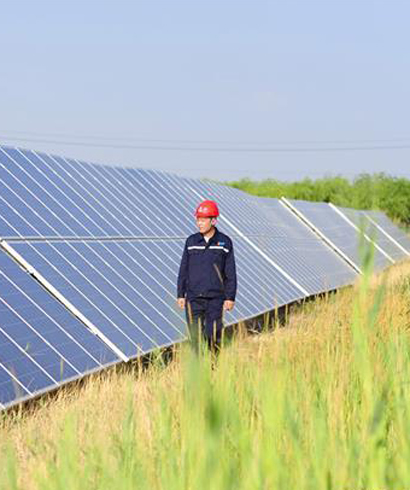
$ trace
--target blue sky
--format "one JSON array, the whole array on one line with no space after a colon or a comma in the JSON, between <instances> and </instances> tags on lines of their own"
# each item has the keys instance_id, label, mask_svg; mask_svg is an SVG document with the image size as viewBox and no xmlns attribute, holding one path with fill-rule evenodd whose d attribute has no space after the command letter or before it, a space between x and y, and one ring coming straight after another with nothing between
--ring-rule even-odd
<instances>
[{"instance_id":1,"label":"blue sky","mask_svg":"<svg viewBox=\"0 0 410 490\"><path fill-rule=\"evenodd\" d=\"M29 1L13 0L1 4L0 142L101 162L160 169L189 176L225 179L269 177L288 180L339 174L351 177L361 172L384 171L393 175L410 175L410 2L406 0L278 0L104 1L89 0Z\"/></svg>"}]
</instances>

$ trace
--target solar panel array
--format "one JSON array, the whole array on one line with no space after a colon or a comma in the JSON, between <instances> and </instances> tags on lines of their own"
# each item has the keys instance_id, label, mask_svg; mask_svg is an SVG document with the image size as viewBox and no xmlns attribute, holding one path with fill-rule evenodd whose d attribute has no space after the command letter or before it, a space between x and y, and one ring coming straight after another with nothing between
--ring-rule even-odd
<instances>
[{"instance_id":1,"label":"solar panel array","mask_svg":"<svg viewBox=\"0 0 410 490\"><path fill-rule=\"evenodd\" d=\"M109 366L185 340L187 335L183 312L176 307L176 279L185 238L196 231L192 212L201 199L216 199L221 206L220 229L233 238L239 283L236 308L225 316L225 324L232 324L306 297L353 283L360 271L358 248L357 216L348 209L333 209L326 204L258 198L219 184L184 178L156 171L97 165L16 148L0 147L0 408L7 407ZM389 229L380 235L375 255L377 268L382 268L410 252L409 239L382 214L365 215L371 236L374 230Z\"/></svg>"}]
</instances>

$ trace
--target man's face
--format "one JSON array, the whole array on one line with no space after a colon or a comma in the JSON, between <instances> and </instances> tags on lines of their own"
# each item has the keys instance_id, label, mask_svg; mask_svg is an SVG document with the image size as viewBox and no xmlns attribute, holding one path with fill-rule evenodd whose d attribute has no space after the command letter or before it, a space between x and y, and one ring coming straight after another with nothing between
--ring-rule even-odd
<instances>
[{"instance_id":1,"label":"man's face","mask_svg":"<svg viewBox=\"0 0 410 490\"><path fill-rule=\"evenodd\" d=\"M210 231L211 228L214 222L214 218L207 218L199 217L195 219L200 233L204 234Z\"/></svg>"}]
</instances>

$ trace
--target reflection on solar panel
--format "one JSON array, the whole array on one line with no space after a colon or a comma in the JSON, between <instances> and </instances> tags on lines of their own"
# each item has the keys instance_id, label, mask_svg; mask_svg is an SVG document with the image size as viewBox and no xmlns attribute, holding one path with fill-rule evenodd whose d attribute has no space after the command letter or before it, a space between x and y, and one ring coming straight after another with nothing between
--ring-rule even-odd
<instances>
[{"instance_id":1,"label":"reflection on solar panel","mask_svg":"<svg viewBox=\"0 0 410 490\"><path fill-rule=\"evenodd\" d=\"M4 251L0 251L0 406L4 407L46 391L121 360L100 339L93 334L60 303L54 298L26 272L21 269Z\"/></svg>"},{"instance_id":2,"label":"reflection on solar panel","mask_svg":"<svg viewBox=\"0 0 410 490\"><path fill-rule=\"evenodd\" d=\"M360 230L334 207L326 203L311 202L299 200L283 199L283 202L296 213L325 239L327 243L340 253L357 271L360 271L362 262L361 251L369 246L369 241L362 239ZM374 252L374 265L376 270L380 270L391 263L387 256L375 247Z\"/></svg>"},{"instance_id":3,"label":"reflection on solar panel","mask_svg":"<svg viewBox=\"0 0 410 490\"><path fill-rule=\"evenodd\" d=\"M353 282L360 268L357 234L354 227L327 205L292 201L292 212L279 200L257 198L225 186L183 178L155 171L97 165L25 150L0 147L0 348L0 409L116 362L125 361L156 349L171 345L186 339L185 315L175 306L176 279L185 238L195 231L193 212L199 200L209 198L219 201L222 213L220 220L221 229L233 238L239 282L236 306L232 312L226 313L225 324L232 324L317 293L337 288ZM389 241L389 252L381 253L376 249L376 261L379 266L387 265L386 254L401 249ZM315 231L305 223L307 217L317 225ZM306 215L302 221L293 212ZM379 244L386 243L386 232ZM399 234L390 227L388 233Z\"/></svg>"}]
</instances>

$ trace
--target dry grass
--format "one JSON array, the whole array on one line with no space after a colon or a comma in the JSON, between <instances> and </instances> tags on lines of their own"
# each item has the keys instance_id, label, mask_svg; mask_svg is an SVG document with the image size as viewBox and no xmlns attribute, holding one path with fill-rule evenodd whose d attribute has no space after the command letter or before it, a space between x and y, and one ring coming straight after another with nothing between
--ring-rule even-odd
<instances>
[{"instance_id":1,"label":"dry grass","mask_svg":"<svg viewBox=\"0 0 410 490\"><path fill-rule=\"evenodd\" d=\"M6 414L1 423L0 453L4 462L8 457L12 463L0 467L0 488L11 488L12 472L17 471L17 489L59 488L59 477L54 473L83 475L67 484L67 488L83 488L81 478L85 478L89 488L110 488L111 475L121 475L125 483L116 488L145 488L145 483L134 486L137 468L151 488L165 488L164 481L170 481L166 488L227 488L227 482L236 480L227 469L212 481L203 482L206 471L195 459L207 461L208 454L221 445L235 463L242 488L274 488L282 481L285 489L298 482L300 489L313 480L318 488L325 487L326 478L345 484L353 484L359 476L348 472L374 471L376 482L380 483L371 463L372 452L355 469L353 452L367 440L367 417L374 417L373 396L375 405L380 401L378 387L391 382L392 371L400 383L409 383L405 353L389 358L390 368L386 369L386 352L380 348L381 343L399 351L407 337L410 323L408 278L410 271L410 262L404 262L373 278L364 295L360 284L309 303L291 312L287 327L255 336L240 336L223 352L216 366L199 375L195 385L204 386L205 393L195 390L195 400L187 392L193 364L186 347L177 349L174 360L166 366L158 364L142 371L137 366L90 377L80 386L70 386L28 408ZM400 447L400 438L395 432L407 427L397 419L390 419L391 429L386 435L384 459L395 459L393 447ZM117 448L127 447L129 435L134 456L144 461L133 462L129 470L119 467ZM263 451L272 446L281 456L281 471L266 460ZM205 415L211 409L210 427L191 412L203 410L197 400L202 400ZM320 474L320 460L328 449L327 477ZM360 338L360 329L374 328L374 333ZM293 404L292 420L281 405ZM207 389L212 391L214 408L209 409ZM212 433L212 423L220 424L221 433ZM282 427L294 428L296 434L281 433ZM372 325L372 309L378 300L375 323ZM340 457L350 461L345 465L335 460L341 450ZM200 481L197 486L191 482L195 471ZM402 469L404 481L410 473ZM305 458L316 450L310 462ZM227 409L231 418L224 422ZM286 468L291 459L293 463L292 469ZM274 429L268 440L269 426ZM247 459L245 472L242 456ZM90 473L81 474L85 466ZM278 439L273 433L283 434ZM388 404L397 399L392 396Z\"/></svg>"}]
</instances>

